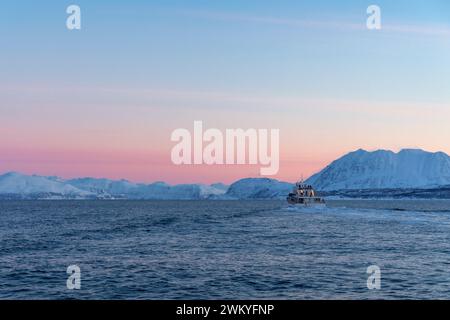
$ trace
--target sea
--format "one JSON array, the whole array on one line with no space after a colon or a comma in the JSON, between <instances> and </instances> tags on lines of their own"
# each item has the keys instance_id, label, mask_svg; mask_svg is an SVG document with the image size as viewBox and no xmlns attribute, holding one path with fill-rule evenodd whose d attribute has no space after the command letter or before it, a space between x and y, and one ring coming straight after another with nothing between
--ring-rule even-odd
<instances>
[{"instance_id":1,"label":"sea","mask_svg":"<svg viewBox=\"0 0 450 320\"><path fill-rule=\"evenodd\" d=\"M63 201L0 201L0 299L293 299L450 299L450 200L329 200L326 208L293 208L283 201L104 201L99 200Z\"/></svg>"}]
</instances>

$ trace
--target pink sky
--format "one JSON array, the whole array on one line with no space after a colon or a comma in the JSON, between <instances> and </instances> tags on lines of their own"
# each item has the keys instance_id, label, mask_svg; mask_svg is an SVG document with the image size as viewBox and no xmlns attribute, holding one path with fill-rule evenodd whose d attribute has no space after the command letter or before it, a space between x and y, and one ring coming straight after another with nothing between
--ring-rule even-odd
<instances>
[{"instance_id":1,"label":"pink sky","mask_svg":"<svg viewBox=\"0 0 450 320\"><path fill-rule=\"evenodd\" d=\"M145 153L140 151L130 152L99 150L81 150L21 149L3 149L0 164L0 172L16 171L28 174L55 175L65 178L85 177L85 176L101 178L120 179L125 179L137 182L144 182L165 181L169 183L190 183L194 182L209 183L220 182L229 183L244 177L259 177L260 165L173 165L170 159L170 153L159 154L150 152ZM280 159L280 169L277 175L267 177L290 181L295 181L302 173L306 177L319 170L326 164L327 160L319 160L306 156L296 161L286 158Z\"/></svg>"},{"instance_id":2,"label":"pink sky","mask_svg":"<svg viewBox=\"0 0 450 320\"><path fill-rule=\"evenodd\" d=\"M370 150L382 149L421 148L430 151L450 152L450 130L446 119L450 119L450 109L447 105L420 104L412 102L362 101L331 99L308 99L296 97L250 95L222 93L175 91L123 90L96 88L67 89L76 97L70 101L66 99L67 91L40 87L21 91L20 97L16 96L11 101L14 107L3 111L0 141L0 172L17 171L28 174L55 175L65 178L91 176L142 182L165 181L171 183L201 182L206 183L222 182L229 183L241 178L259 176L260 165L197 166L191 165L175 166L170 159L171 148L177 143L170 141L171 132L178 128L186 128L192 132L194 120L202 120L205 128L232 129L237 128L280 129L280 169L277 175L269 177L293 182L303 174L305 178L321 169L334 159L359 148ZM434 111L423 113L425 109Z\"/></svg>"}]
</instances>

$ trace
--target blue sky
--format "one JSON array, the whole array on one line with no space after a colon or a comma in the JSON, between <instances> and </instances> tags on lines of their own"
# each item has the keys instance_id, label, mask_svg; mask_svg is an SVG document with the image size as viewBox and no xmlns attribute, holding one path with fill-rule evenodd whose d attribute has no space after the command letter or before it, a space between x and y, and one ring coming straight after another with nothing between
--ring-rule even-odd
<instances>
[{"instance_id":1,"label":"blue sky","mask_svg":"<svg viewBox=\"0 0 450 320\"><path fill-rule=\"evenodd\" d=\"M439 73L448 74L449 69L444 53L449 53L449 35L389 31L371 32L364 30L368 1L236 1L38 1L20 1L2 5L0 20L2 42L1 63L3 78L13 83L43 81L73 84L117 84L184 88L205 90L268 91L285 94L325 94L331 97L350 96L397 98L408 94L420 85L420 90L414 90L418 99L448 99L450 94L446 88L437 88L429 83ZM412 26L434 30L449 28L450 7L447 1L389 1L377 1L382 10L383 26ZM69 33L65 28L65 7L76 2L82 9L82 31ZM304 21L316 22L319 26L303 26ZM359 24L362 30L355 30L348 26ZM414 78L420 75L424 81L420 83Z\"/></svg>"}]
</instances>

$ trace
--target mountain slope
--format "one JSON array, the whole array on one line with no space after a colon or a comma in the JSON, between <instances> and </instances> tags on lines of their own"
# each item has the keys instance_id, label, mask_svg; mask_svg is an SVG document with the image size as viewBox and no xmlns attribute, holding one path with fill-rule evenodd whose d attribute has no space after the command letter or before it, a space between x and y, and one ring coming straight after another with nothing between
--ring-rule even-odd
<instances>
[{"instance_id":1,"label":"mountain slope","mask_svg":"<svg viewBox=\"0 0 450 320\"><path fill-rule=\"evenodd\" d=\"M242 179L230 185L230 186L226 194L226 196L230 198L243 199L285 199L287 194L292 190L293 184L288 183L279 181L274 179L264 178L245 178L247 179Z\"/></svg>"},{"instance_id":2,"label":"mountain slope","mask_svg":"<svg viewBox=\"0 0 450 320\"><path fill-rule=\"evenodd\" d=\"M117 180L86 178L81 178L66 181L68 183L81 189L86 190L100 194L108 194L113 197L132 199L205 199L211 196L221 195L226 192L226 186L218 184L217 185L189 184L183 184L171 186L163 182L157 182L150 184L133 183L126 180Z\"/></svg>"},{"instance_id":3,"label":"mountain slope","mask_svg":"<svg viewBox=\"0 0 450 320\"><path fill-rule=\"evenodd\" d=\"M14 172L11 172L0 176L0 194L16 194L25 196L36 195L34 196L47 197L50 195L60 195L64 197L76 198L80 198L94 196L91 192L79 189L71 185L66 184L65 182L54 177L44 177L35 175L29 176Z\"/></svg>"},{"instance_id":4,"label":"mountain slope","mask_svg":"<svg viewBox=\"0 0 450 320\"><path fill-rule=\"evenodd\" d=\"M150 184L135 183L124 180L116 180L89 178L83 178L68 180L64 180L57 177L30 176L12 172L0 176L0 199L135 199L188 200L211 199L284 199L291 190L293 185L289 183L267 178L247 178L236 181L229 187L219 183L211 185L195 184L170 185L163 182L157 182ZM334 161L321 171L308 179L305 183L313 185L318 191L324 191L328 194L347 190L353 193L362 190L399 189L407 189L414 193L414 189L429 189L450 186L450 157L442 152L433 153L412 149L406 149L396 153L391 151L381 150L370 152L359 150L350 153ZM437 189L438 194L444 192Z\"/></svg>"},{"instance_id":5,"label":"mountain slope","mask_svg":"<svg viewBox=\"0 0 450 320\"><path fill-rule=\"evenodd\" d=\"M334 161L321 171L308 179L306 183L313 185L316 189L325 191L359 189L412 188L429 188L441 186L450 185L450 157L443 152L432 153L416 149L404 149L397 153L391 151L381 150L370 152L361 149L350 153Z\"/></svg>"},{"instance_id":6,"label":"mountain slope","mask_svg":"<svg viewBox=\"0 0 450 320\"><path fill-rule=\"evenodd\" d=\"M89 178L84 178L65 180L55 177L47 177L34 175L30 176L13 172L0 175L0 199L7 199L110 199L114 198L127 199L160 199L167 200L171 199L190 200L206 199L214 197L221 197L227 190L227 186L220 184L211 185L193 184L169 185L163 182L159 182L148 184L133 183L125 180L116 180Z\"/></svg>"}]
</instances>

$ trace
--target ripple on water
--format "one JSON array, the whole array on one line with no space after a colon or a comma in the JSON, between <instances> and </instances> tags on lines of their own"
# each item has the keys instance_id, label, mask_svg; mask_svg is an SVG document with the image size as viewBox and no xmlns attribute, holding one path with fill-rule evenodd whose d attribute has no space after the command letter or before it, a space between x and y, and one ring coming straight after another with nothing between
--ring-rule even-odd
<instances>
[{"instance_id":1,"label":"ripple on water","mask_svg":"<svg viewBox=\"0 0 450 320\"><path fill-rule=\"evenodd\" d=\"M0 279L0 298L35 299L61 298L72 299L217 299L223 298L250 299L338 299L450 298L450 278L448 268L450 264L450 201L329 201L327 209L291 207L280 201L78 201L32 202L0 201L1 222L0 227ZM75 292L66 289L66 267L72 264L78 264L82 271L82 290ZM382 270L382 290L369 291L366 286L368 265L377 264Z\"/></svg>"}]
</instances>

